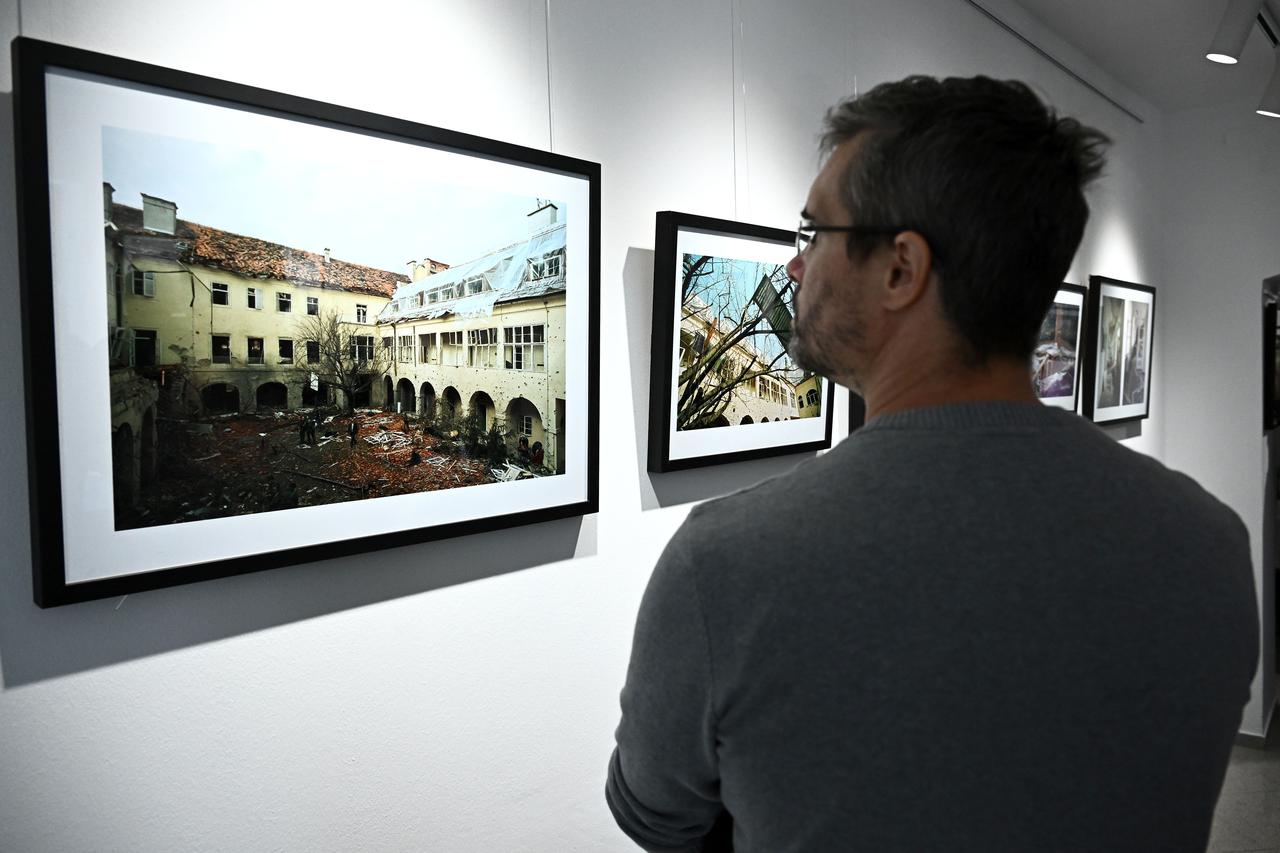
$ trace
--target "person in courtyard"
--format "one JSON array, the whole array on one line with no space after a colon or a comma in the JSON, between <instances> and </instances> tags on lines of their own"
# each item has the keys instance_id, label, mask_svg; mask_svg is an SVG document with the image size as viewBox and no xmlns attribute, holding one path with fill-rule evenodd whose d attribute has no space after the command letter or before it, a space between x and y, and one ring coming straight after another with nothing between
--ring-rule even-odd
<instances>
[{"instance_id":1,"label":"person in courtyard","mask_svg":"<svg viewBox=\"0 0 1280 853\"><path fill-rule=\"evenodd\" d=\"M796 362L860 393L867 421L857 433L787 474L695 507L660 556L640 606L604 796L619 826L645 850L757 853L820 851L1202 851L1259 655L1259 634L1248 533L1237 515L1189 478L1125 447L1081 417L1037 402L1029 362L1040 325L1076 254L1089 214L1085 190L1103 171L1106 136L1050 109L1021 82L916 76L878 86L831 109L825 119L822 165L808 192L788 273L796 286L791 354Z\"/></svg>"}]
</instances>

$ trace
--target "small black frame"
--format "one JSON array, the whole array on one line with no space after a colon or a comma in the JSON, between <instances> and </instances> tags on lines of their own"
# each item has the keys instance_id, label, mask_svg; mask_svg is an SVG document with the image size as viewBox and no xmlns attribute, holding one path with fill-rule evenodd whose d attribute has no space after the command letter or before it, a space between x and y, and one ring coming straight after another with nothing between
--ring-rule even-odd
<instances>
[{"instance_id":1,"label":"small black frame","mask_svg":"<svg viewBox=\"0 0 1280 853\"><path fill-rule=\"evenodd\" d=\"M14 104L33 588L35 602L42 607L54 606L597 512L599 503L600 219L600 164L495 140L20 36L13 41ZM78 253L93 250L93 243L52 226L51 149L67 132L49 117L53 94L47 84L56 76L63 87L70 80L88 80L122 93L142 92L162 96L156 102L227 107L228 120L256 116L303 133L314 127L343 134L355 145L404 144L405 157L451 157L498 175L518 174L523 182L520 196L541 196L540 186L570 187L575 206L564 214L570 246L567 299L578 301L561 343L573 383L553 411L540 410L548 439L560 434L561 413L579 431L561 457L572 462L573 477L549 476L538 482L566 481L561 491L521 482L499 482L473 487L500 495L493 505L433 521L431 513L408 511L419 504L392 501L427 500L426 492L353 501L342 505L379 504L375 513L386 519L383 528L363 522L335 531L297 516L296 528L313 528L272 548L269 533L225 546L235 552L216 558L183 559L181 533L172 534L174 558L141 568L94 569L94 561L77 558L77 575L69 581L68 544L79 534L68 492L77 488L81 459L68 464L60 437L69 419L85 418L49 387L48 377L57 375L57 338L77 339L86 330L107 340L106 329L82 328L56 309L55 287L73 287L67 275L55 277L55 241L75 239ZM84 292L101 300L101 262L92 276L82 276ZM274 517L310 513L319 507L305 506L255 514ZM105 354L100 364L88 355L85 369L109 371ZM119 533L119 520L102 524L103 538ZM111 445L113 436L102 423L96 440ZM81 222L102 214L100 207L82 211ZM145 563L146 544L131 547ZM174 529L206 522L168 524Z\"/></svg>"},{"instance_id":2,"label":"small black frame","mask_svg":"<svg viewBox=\"0 0 1280 853\"><path fill-rule=\"evenodd\" d=\"M822 411L811 418L788 419L775 425L743 419L737 424L694 430L674 430L678 408L672 373L679 362L679 335L676 317L683 262L679 248L682 233L706 239L730 238L741 241L738 246L789 259L793 253L796 233L787 230L665 210L656 216L648 456L648 469L652 472L665 472L824 449L831 447L834 383L816 376L809 380L826 387L815 399L821 400ZM684 432L706 433L725 438L724 448L689 454L673 453L672 434ZM819 430L805 422L822 418L823 428ZM756 262L758 258L727 258L734 262ZM780 303L769 303L781 309L790 318L789 308ZM743 436L744 426L753 426L757 432ZM784 266L771 261L761 266ZM792 433L803 438L791 440ZM772 330L766 322L761 328ZM763 314L757 305L756 316Z\"/></svg>"},{"instance_id":3,"label":"small black frame","mask_svg":"<svg viewBox=\"0 0 1280 853\"><path fill-rule=\"evenodd\" d=\"M1088 355L1087 381L1084 388L1083 414L1099 424L1115 424L1145 419L1150 413L1151 376L1153 368L1156 291L1154 287L1099 275L1089 277L1087 305ZM1125 349L1124 340L1139 327L1142 347ZM1143 324L1135 323L1132 305L1145 305ZM1120 300L1120 306L1103 317L1104 303L1106 299ZM1141 393L1135 396L1130 385L1136 381L1141 387ZM1113 328L1103 329L1104 321L1110 322ZM1112 350L1104 353L1104 347Z\"/></svg>"}]
</instances>

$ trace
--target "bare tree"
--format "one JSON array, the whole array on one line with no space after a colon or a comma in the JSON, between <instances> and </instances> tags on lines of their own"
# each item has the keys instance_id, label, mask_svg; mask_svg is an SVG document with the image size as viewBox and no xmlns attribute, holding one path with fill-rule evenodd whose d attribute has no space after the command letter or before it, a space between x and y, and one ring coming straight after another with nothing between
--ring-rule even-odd
<instances>
[{"instance_id":1,"label":"bare tree","mask_svg":"<svg viewBox=\"0 0 1280 853\"><path fill-rule=\"evenodd\" d=\"M353 400L356 395L372 388L374 382L390 370L391 350L380 345L373 327L344 320L338 311L330 310L316 315L307 315L298 321L296 334L304 349L295 360L295 369L305 375L305 383L315 379L341 391L347 412L353 411Z\"/></svg>"},{"instance_id":2,"label":"bare tree","mask_svg":"<svg viewBox=\"0 0 1280 853\"><path fill-rule=\"evenodd\" d=\"M790 333L792 286L783 266L764 267L752 298L746 299L729 284L732 272L723 260L705 255L686 255L683 260L681 344L684 350L678 381L677 430L710 425L728 409L739 389L753 386L758 377L767 375L786 381L791 365L784 350ZM779 343L776 354L767 354L765 343L771 338Z\"/></svg>"}]
</instances>

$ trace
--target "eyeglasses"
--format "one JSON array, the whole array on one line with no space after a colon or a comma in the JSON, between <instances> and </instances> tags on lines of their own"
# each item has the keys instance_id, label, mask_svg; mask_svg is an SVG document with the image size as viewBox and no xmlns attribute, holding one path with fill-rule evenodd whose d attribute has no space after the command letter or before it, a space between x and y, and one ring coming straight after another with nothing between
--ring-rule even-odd
<instances>
[{"instance_id":1,"label":"eyeglasses","mask_svg":"<svg viewBox=\"0 0 1280 853\"><path fill-rule=\"evenodd\" d=\"M910 229L900 226L829 226L813 224L802 218L797 226L795 247L797 255L803 254L813 242L818 233L831 232L868 235L890 235L899 233Z\"/></svg>"}]
</instances>

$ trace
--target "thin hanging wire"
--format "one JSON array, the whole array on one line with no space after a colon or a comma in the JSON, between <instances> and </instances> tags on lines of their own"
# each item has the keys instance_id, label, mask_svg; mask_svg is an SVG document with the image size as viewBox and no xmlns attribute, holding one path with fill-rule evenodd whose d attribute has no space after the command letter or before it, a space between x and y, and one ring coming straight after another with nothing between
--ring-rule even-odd
<instances>
[{"instance_id":1,"label":"thin hanging wire","mask_svg":"<svg viewBox=\"0 0 1280 853\"><path fill-rule=\"evenodd\" d=\"M550 31L551 27L551 0L545 0L544 13L544 19L546 74L547 120L547 138L548 150L554 153L554 137L552 107L552 63Z\"/></svg>"}]
</instances>

